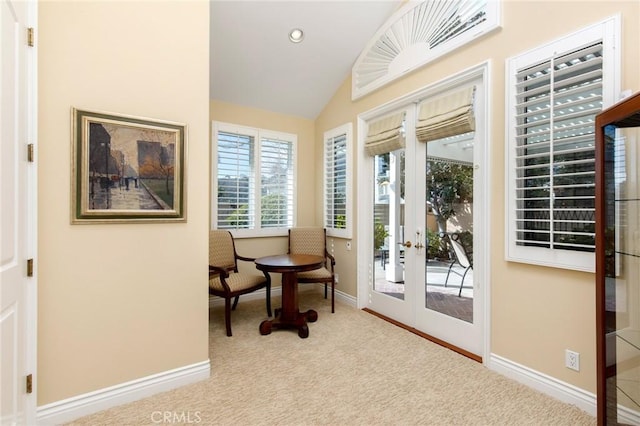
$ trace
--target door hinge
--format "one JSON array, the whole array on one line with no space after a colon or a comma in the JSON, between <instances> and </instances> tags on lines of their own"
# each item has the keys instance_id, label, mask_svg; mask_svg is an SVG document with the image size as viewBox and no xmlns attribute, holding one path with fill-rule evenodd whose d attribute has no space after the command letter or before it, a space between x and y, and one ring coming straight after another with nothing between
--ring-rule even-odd
<instances>
[{"instance_id":1,"label":"door hinge","mask_svg":"<svg viewBox=\"0 0 640 426\"><path fill-rule=\"evenodd\" d=\"M27 154L27 158L28 162L34 162L34 145L35 144L31 143L27 145L27 149L28 153Z\"/></svg>"},{"instance_id":2,"label":"door hinge","mask_svg":"<svg viewBox=\"0 0 640 426\"><path fill-rule=\"evenodd\" d=\"M27 276L29 277L33 277L33 266L34 262L32 258L27 260Z\"/></svg>"},{"instance_id":3,"label":"door hinge","mask_svg":"<svg viewBox=\"0 0 640 426\"><path fill-rule=\"evenodd\" d=\"M35 43L34 38L34 29L33 27L29 27L27 30L27 38L28 46L30 47L34 47Z\"/></svg>"},{"instance_id":4,"label":"door hinge","mask_svg":"<svg viewBox=\"0 0 640 426\"><path fill-rule=\"evenodd\" d=\"M31 394L33 391L33 379L32 374L28 374L30 375L26 376L26 392L27 394Z\"/></svg>"}]
</instances>

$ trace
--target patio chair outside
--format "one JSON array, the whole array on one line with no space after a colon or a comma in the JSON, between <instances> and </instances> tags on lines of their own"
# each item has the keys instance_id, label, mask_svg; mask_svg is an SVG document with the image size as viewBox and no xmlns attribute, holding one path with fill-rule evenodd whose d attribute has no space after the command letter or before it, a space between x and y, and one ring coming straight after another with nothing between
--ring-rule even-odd
<instances>
[{"instance_id":1,"label":"patio chair outside","mask_svg":"<svg viewBox=\"0 0 640 426\"><path fill-rule=\"evenodd\" d=\"M448 239L450 243L453 250L454 258L449 267L445 281L445 288L448 282L449 276L454 265L457 264L464 268L464 272L462 276L458 295L460 298L465 278L470 269L473 269L473 265L463 245L459 242L457 233L456 234L448 235Z\"/></svg>"}]
</instances>

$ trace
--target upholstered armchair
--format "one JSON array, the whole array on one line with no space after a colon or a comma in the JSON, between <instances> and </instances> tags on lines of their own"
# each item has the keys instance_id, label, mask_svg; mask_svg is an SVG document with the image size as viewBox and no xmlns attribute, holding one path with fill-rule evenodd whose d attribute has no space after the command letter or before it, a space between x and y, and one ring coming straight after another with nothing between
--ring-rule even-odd
<instances>
[{"instance_id":1,"label":"upholstered armchair","mask_svg":"<svg viewBox=\"0 0 640 426\"><path fill-rule=\"evenodd\" d=\"M293 254L310 254L325 257L325 262L322 268L306 272L298 273L297 278L299 283L324 283L324 297L327 298L327 289L329 282L331 285L331 312L335 313L335 303L334 299L335 293L335 275L334 271L335 261L334 257L327 251L326 244L326 229L309 227L309 228L301 227L289 229L288 249L288 253Z\"/></svg>"},{"instance_id":2,"label":"upholstered armchair","mask_svg":"<svg viewBox=\"0 0 640 426\"><path fill-rule=\"evenodd\" d=\"M267 315L271 317L271 303L270 299L271 281L268 273L260 273L255 269L255 273L238 271L238 260L253 262L255 259L238 255L235 248L234 240L230 232L225 230L211 230L209 238L209 294L225 298L225 320L227 336L232 336L230 315L232 310L236 309L240 296L266 287L266 301ZM235 298L232 307L231 298Z\"/></svg>"}]
</instances>

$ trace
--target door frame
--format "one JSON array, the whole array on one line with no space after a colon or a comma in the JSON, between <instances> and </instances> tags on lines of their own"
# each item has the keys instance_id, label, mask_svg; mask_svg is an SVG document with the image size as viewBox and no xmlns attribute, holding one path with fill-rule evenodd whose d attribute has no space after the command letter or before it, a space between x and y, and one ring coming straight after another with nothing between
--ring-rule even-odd
<instances>
[{"instance_id":1,"label":"door frame","mask_svg":"<svg viewBox=\"0 0 640 426\"><path fill-rule=\"evenodd\" d=\"M37 391L38 387L37 362L38 266L37 258L38 250L38 181L37 169L38 123L38 83L37 38L38 4L36 0L19 1L13 0L2 0L12 4L21 3L21 7L14 9L24 21L20 21L17 30L20 43L19 61L17 77L24 82L23 86L14 81L10 83L18 87L19 105L19 113L23 117L18 122L21 136L12 142L18 155L18 161L25 162L24 173L21 177L25 182L26 192L24 202L19 204L27 211L21 209L17 212L26 222L24 239L18 242L19 252L18 262L23 264L24 272L22 285L24 293L24 324L18 324L18 332L23 334L24 345L21 349L21 358L19 362L21 369L19 373L23 380L19 382L19 391L22 396L22 417L18 419L19 424L37 424ZM32 393L26 394L26 377L32 375ZM27 276L27 259L34 259L32 276ZM29 144L33 144L33 159L29 162L27 153ZM33 28L33 38L31 44L28 35L28 28Z\"/></svg>"},{"instance_id":2,"label":"door frame","mask_svg":"<svg viewBox=\"0 0 640 426\"><path fill-rule=\"evenodd\" d=\"M38 88L38 4L37 0L28 0L27 5L27 26L33 29L33 45L27 48L27 123L27 143L33 144L33 161L27 165L27 188L28 192L27 211L27 257L34 259L33 271L26 296L26 311L27 315L26 334L26 367L33 378L32 393L26 396L25 407L25 416L26 424L36 424L37 418L38 383L37 366L38 362L37 355L38 292L39 285L38 272L38 172L38 107L39 103Z\"/></svg>"},{"instance_id":3,"label":"door frame","mask_svg":"<svg viewBox=\"0 0 640 426\"><path fill-rule=\"evenodd\" d=\"M484 193L477 210L483 213L476 223L482 230L482 238L475 244L480 252L474 260L479 267L474 272L474 292L480 292L483 303L481 319L482 347L479 354L485 362L491 352L490 343L490 252L492 238L490 209L492 196L491 185L491 157L492 147L490 142L491 128L491 61L486 61L362 113L357 116L357 140L355 156L358 162L357 187L357 206L364 211L373 211L373 164L365 154L364 147L368 120L400 109L410 103L418 103L422 100L470 81L481 78L485 88L485 95L480 108L484 108L485 122L477 131L482 132L482 140L487 141L479 159L474 161L474 167L479 166L485 171L477 184L482 186ZM370 255L373 251L372 240L373 218L371 214L358 215L357 230L357 306L361 309L367 307L372 288L373 262Z\"/></svg>"}]
</instances>

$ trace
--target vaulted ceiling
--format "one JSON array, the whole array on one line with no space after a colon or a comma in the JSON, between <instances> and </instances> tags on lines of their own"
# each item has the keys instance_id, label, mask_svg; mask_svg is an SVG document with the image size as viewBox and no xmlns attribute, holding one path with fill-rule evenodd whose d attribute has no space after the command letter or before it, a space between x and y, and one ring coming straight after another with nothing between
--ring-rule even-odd
<instances>
[{"instance_id":1,"label":"vaulted ceiling","mask_svg":"<svg viewBox=\"0 0 640 426\"><path fill-rule=\"evenodd\" d=\"M312 0L275 1L213 0L211 6L211 70L210 97L215 100L307 118L315 119L339 87L350 74L352 66L363 49L379 28L397 9L403 1L391 0ZM304 40L294 45L289 39L289 33L294 27L304 30Z\"/></svg>"}]
</instances>

